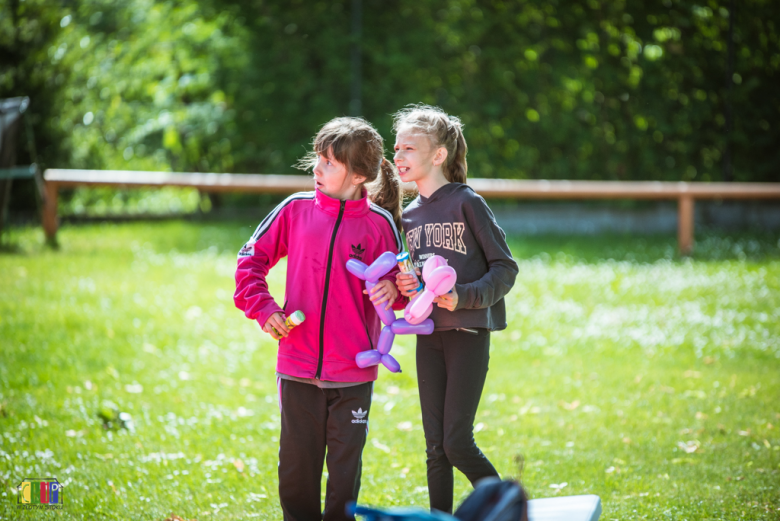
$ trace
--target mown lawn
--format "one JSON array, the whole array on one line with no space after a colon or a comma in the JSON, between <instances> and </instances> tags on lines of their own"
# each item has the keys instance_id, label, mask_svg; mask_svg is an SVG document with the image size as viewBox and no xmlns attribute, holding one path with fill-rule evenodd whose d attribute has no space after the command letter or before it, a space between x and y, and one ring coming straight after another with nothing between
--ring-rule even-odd
<instances>
[{"instance_id":1,"label":"mown lawn","mask_svg":"<svg viewBox=\"0 0 780 521\"><path fill-rule=\"evenodd\" d=\"M63 227L59 252L43 248L39 229L14 229L9 240L15 245L0 256L0 519L162 519L172 512L187 519L281 519L275 490L279 421L274 372L275 343L232 305L235 254L256 224L166 222ZM521 477L532 497L594 493L602 497L605 519L780 519L780 246L777 236L700 236L696 258L679 260L674 253L674 237L516 237L510 242L521 272L508 301L510 328L494 335L490 370L477 421L476 439L504 476ZM381 370L370 418L361 503L379 506L427 505L424 445L416 386L412 337L398 337L394 350L405 371L397 376ZM56 515L16 510L16 485L28 477L54 477L65 484L65 509ZM134 429L106 429L100 415L109 417L118 411L130 413ZM282 297L284 264L272 271L272 291ZM455 492L459 499L469 494L469 483L458 473Z\"/></svg>"}]
</instances>

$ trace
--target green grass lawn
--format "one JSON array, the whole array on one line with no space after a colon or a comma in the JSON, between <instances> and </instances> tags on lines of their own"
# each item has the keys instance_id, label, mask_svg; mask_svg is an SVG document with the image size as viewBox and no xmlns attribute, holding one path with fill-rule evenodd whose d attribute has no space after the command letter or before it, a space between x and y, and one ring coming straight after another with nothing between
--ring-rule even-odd
<instances>
[{"instance_id":1,"label":"green grass lawn","mask_svg":"<svg viewBox=\"0 0 780 521\"><path fill-rule=\"evenodd\" d=\"M510 241L521 271L507 302L510 328L493 336L491 366L478 415L475 438L503 476L521 477L532 497L597 493L603 500L603 519L780 519L780 247L777 236L701 236L694 259L676 258L674 237L516 237ZM162 520L171 512L188 519L281 519L276 490L279 420L274 373L275 343L231 303L236 252L251 233L255 224L165 222L64 227L59 252L46 249L39 229L14 229L9 240L15 245L0 256L0 519L36 519L55 515L16 510L16 487L24 477L54 477L65 484L65 508L56 518ZM395 376L382 369L375 390L360 502L376 506L427 505L424 444L415 376L413 337L398 337L394 350L405 371ZM112 415L112 405L131 416L135 429L106 429L99 414ZM272 271L272 292L283 295L284 263ZM468 480L456 473L456 503L470 492Z\"/></svg>"}]
</instances>

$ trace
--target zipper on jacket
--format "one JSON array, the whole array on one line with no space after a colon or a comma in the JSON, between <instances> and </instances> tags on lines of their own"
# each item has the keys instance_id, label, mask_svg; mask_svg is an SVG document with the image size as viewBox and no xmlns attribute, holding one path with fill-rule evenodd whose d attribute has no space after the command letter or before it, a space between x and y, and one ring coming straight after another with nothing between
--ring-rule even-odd
<instances>
[{"instance_id":1,"label":"zipper on jacket","mask_svg":"<svg viewBox=\"0 0 780 521\"><path fill-rule=\"evenodd\" d=\"M367 334L367 335L371 350L375 349L374 348L373 343L368 330L368 325L366 322L365 326L365 330ZM383 323L382 326L384 326Z\"/></svg>"},{"instance_id":2,"label":"zipper on jacket","mask_svg":"<svg viewBox=\"0 0 780 521\"><path fill-rule=\"evenodd\" d=\"M330 275L333 256L333 250L337 232L343 217L346 201L340 201L340 207L338 216L331 236L326 269L326 275L322 300L319 339L319 356L317 369L315 379L320 379L322 370L324 351L324 334L326 310L329 289Z\"/></svg>"}]
</instances>

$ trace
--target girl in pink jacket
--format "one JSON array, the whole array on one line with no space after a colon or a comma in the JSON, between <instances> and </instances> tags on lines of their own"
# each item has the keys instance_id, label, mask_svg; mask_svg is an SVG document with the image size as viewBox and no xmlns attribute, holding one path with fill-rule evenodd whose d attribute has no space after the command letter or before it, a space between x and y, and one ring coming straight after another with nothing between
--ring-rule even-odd
<instances>
[{"instance_id":1,"label":"girl in pink jacket","mask_svg":"<svg viewBox=\"0 0 780 521\"><path fill-rule=\"evenodd\" d=\"M279 342L276 370L281 412L280 459L278 468L280 500L285 520L329 520L350 519L345 512L346 503L358 499L362 452L367 436L373 382L377 377L377 366L359 369L354 360L359 352L375 348L382 326L372 302L384 303L388 308L402 309L405 302L394 284L397 268L386 275L369 295L364 295L363 282L346 271L346 262L352 257L369 264L387 250L397 254L403 247L399 229L402 196L400 180L393 166L383 155L383 139L367 121L357 118L337 118L324 125L314 139L313 152L300 163L305 169L313 168L315 191L293 194L268 214L239 253L234 300L237 307ZM270 294L265 280L269 270L284 256L287 260L285 297L281 308ZM320 481L327 448L328 478L324 510L320 504ZM286 314L298 310L304 313L306 320L293 330L285 327Z\"/></svg>"}]
</instances>

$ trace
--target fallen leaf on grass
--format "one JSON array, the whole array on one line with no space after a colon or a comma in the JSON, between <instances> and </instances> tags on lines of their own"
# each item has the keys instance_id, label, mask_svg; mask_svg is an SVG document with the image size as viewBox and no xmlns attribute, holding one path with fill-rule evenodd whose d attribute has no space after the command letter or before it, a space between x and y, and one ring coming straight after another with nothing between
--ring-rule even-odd
<instances>
[{"instance_id":1,"label":"fallen leaf on grass","mask_svg":"<svg viewBox=\"0 0 780 521\"><path fill-rule=\"evenodd\" d=\"M572 411L576 409L580 406L581 402L577 400L572 401L574 402L568 403L564 401L560 401L559 404L562 407L567 410Z\"/></svg>"},{"instance_id":2,"label":"fallen leaf on grass","mask_svg":"<svg viewBox=\"0 0 780 521\"><path fill-rule=\"evenodd\" d=\"M697 440L690 440L686 442L678 442L677 445L680 449L687 453L693 453L697 451L700 447L700 442Z\"/></svg>"},{"instance_id":3,"label":"fallen leaf on grass","mask_svg":"<svg viewBox=\"0 0 780 521\"><path fill-rule=\"evenodd\" d=\"M554 483L549 485L549 488L552 488L556 490L556 493L561 493L559 492L569 484L566 482L562 482L564 483L556 484Z\"/></svg>"},{"instance_id":4,"label":"fallen leaf on grass","mask_svg":"<svg viewBox=\"0 0 780 521\"><path fill-rule=\"evenodd\" d=\"M236 459L231 462L238 471L240 473L244 471L245 466L244 462L240 459Z\"/></svg>"},{"instance_id":5,"label":"fallen leaf on grass","mask_svg":"<svg viewBox=\"0 0 780 521\"><path fill-rule=\"evenodd\" d=\"M372 445L378 449L386 453L390 453L391 449L386 445L382 443L375 439L372 439Z\"/></svg>"},{"instance_id":6,"label":"fallen leaf on grass","mask_svg":"<svg viewBox=\"0 0 780 521\"><path fill-rule=\"evenodd\" d=\"M742 430L738 431L738 434L741 436L749 436L751 433L751 429L746 429L748 430Z\"/></svg>"}]
</instances>

